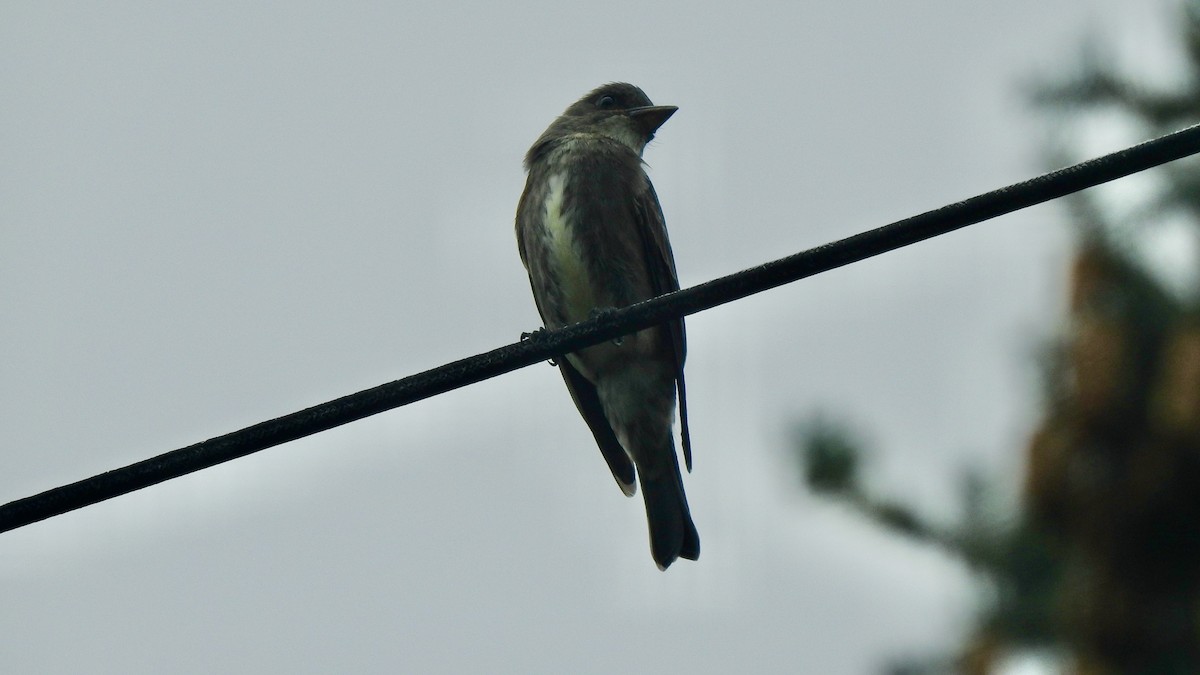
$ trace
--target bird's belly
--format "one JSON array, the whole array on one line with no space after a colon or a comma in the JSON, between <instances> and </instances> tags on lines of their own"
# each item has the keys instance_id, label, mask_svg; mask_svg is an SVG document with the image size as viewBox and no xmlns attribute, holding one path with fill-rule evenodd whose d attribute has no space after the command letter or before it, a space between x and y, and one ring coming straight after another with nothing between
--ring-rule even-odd
<instances>
[{"instance_id":1,"label":"bird's belly","mask_svg":"<svg viewBox=\"0 0 1200 675\"><path fill-rule=\"evenodd\" d=\"M573 323L587 319L596 305L596 297L584 255L574 234L571 215L564 207L565 177L560 173L549 178L549 188L545 202L545 228L550 270L550 276L558 287L562 300L561 312L566 323Z\"/></svg>"}]
</instances>

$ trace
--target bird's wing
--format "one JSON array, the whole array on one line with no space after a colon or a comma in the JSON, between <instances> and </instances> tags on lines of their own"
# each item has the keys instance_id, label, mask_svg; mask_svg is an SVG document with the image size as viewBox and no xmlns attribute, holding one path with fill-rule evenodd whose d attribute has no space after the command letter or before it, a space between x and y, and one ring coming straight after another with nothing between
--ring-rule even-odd
<instances>
[{"instance_id":1,"label":"bird's wing","mask_svg":"<svg viewBox=\"0 0 1200 675\"><path fill-rule=\"evenodd\" d=\"M652 185L647 181L648 190L636 201L636 213L643 249L655 295L662 295L680 288L661 207ZM692 467L691 443L688 424L684 372L684 363L686 355L686 339L684 323L682 318L667 323L674 357L680 418L682 447L686 466L690 473Z\"/></svg>"},{"instance_id":2,"label":"bird's wing","mask_svg":"<svg viewBox=\"0 0 1200 675\"><path fill-rule=\"evenodd\" d=\"M622 492L631 497L636 491L636 478L634 465L616 436L603 411L595 386L571 365L567 355L557 357L558 364L568 390L578 410L592 432L598 446ZM528 267L529 252L527 248L526 231L529 225L525 220L526 202L534 198L530 193L529 182L522 197L518 212L516 232L521 260ZM551 322L535 289L534 298L544 323Z\"/></svg>"},{"instance_id":3,"label":"bird's wing","mask_svg":"<svg viewBox=\"0 0 1200 675\"><path fill-rule=\"evenodd\" d=\"M620 488L626 496L632 496L636 491L635 471L633 463L617 438L603 411L595 386L573 367L567 357L559 357L559 366L568 390L576 406L593 434L599 448Z\"/></svg>"}]
</instances>

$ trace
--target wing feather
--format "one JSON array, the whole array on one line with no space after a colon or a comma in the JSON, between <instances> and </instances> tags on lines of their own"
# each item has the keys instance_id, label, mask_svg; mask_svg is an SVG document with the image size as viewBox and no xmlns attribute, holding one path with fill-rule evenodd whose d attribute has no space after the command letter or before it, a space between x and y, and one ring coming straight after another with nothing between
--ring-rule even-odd
<instances>
[{"instance_id":1,"label":"wing feather","mask_svg":"<svg viewBox=\"0 0 1200 675\"><path fill-rule=\"evenodd\" d=\"M636 203L636 212L643 248L655 294L659 295L678 290L680 286L660 204L652 185L647 179L647 190ZM684 321L680 318L667 324L674 356L683 453L688 472L692 470L692 460L690 436L688 424L684 370L684 363L686 356L686 339Z\"/></svg>"}]
</instances>

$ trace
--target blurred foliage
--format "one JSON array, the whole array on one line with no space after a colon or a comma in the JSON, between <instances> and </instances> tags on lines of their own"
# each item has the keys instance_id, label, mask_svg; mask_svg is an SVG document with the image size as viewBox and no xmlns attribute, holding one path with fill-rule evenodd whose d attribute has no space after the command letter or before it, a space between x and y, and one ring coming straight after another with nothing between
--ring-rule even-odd
<instances>
[{"instance_id":1,"label":"blurred foliage","mask_svg":"<svg viewBox=\"0 0 1200 675\"><path fill-rule=\"evenodd\" d=\"M1163 186L1136 215L1110 212L1089 192L1070 198L1071 213L1080 235L1069 271L1067 331L1043 352L1043 415L1028 444L1020 514L1007 520L989 518L982 503L986 480L972 473L963 478L963 516L952 526L935 526L907 506L875 497L861 482L863 449L843 427L818 422L799 425L794 450L812 490L845 501L868 518L899 535L936 544L953 553L981 575L987 589L970 638L957 655L896 664L892 673L991 673L1008 654L1031 649L1062 655L1070 672L1086 675L1125 673L1200 673L1200 306L1200 287L1173 296L1152 269L1117 244L1155 235L1153 224L1182 213L1200 234L1200 162L1178 161L1155 172ZM1091 45L1074 74L1036 86L1031 98L1061 131L1071 131L1089 112L1121 113L1151 137L1200 121L1200 0L1186 0L1177 23L1188 67L1177 86L1157 89L1123 72Z\"/></svg>"},{"instance_id":2,"label":"blurred foliage","mask_svg":"<svg viewBox=\"0 0 1200 675\"><path fill-rule=\"evenodd\" d=\"M1090 113L1106 113L1131 123L1147 138L1164 134L1200 122L1200 0L1183 0L1172 23L1179 31L1183 71L1174 82L1150 84L1144 75L1124 73L1114 57L1095 39L1085 44L1081 58L1070 73L1053 80L1038 79L1028 88L1030 102L1047 113L1060 131L1072 131L1081 126L1080 118ZM1076 225L1082 230L1107 236L1144 224L1150 225L1172 212L1185 212L1193 226L1200 229L1200 160L1193 157L1153 169L1151 173L1163 177L1164 189L1151 200L1145 211L1121 222L1098 205L1091 191L1065 198L1075 213ZM1061 158L1049 152L1049 163L1061 164Z\"/></svg>"},{"instance_id":3,"label":"blurred foliage","mask_svg":"<svg viewBox=\"0 0 1200 675\"><path fill-rule=\"evenodd\" d=\"M860 445L851 440L849 431L844 427L838 426L822 418L817 418L797 430L796 446L804 453L802 463L807 484L817 492L840 494L856 489L858 484L857 470L861 454Z\"/></svg>"}]
</instances>

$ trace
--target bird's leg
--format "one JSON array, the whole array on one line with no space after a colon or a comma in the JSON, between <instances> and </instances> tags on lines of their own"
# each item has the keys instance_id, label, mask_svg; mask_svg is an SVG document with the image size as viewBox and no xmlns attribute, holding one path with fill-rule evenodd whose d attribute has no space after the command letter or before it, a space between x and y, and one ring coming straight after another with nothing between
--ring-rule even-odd
<instances>
[{"instance_id":1,"label":"bird's leg","mask_svg":"<svg viewBox=\"0 0 1200 675\"><path fill-rule=\"evenodd\" d=\"M524 341L532 339L536 340L546 333L546 328L539 328L531 332L521 332L520 341ZM546 362L553 367L557 367L558 363L555 358L552 357Z\"/></svg>"},{"instance_id":2,"label":"bird's leg","mask_svg":"<svg viewBox=\"0 0 1200 675\"><path fill-rule=\"evenodd\" d=\"M589 320L599 319L609 317L619 311L615 308L611 307L597 307L590 310L589 315ZM619 336L611 341L615 346L620 346L624 343L625 336Z\"/></svg>"}]
</instances>

